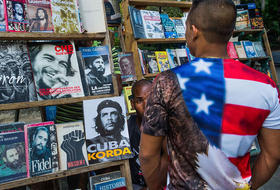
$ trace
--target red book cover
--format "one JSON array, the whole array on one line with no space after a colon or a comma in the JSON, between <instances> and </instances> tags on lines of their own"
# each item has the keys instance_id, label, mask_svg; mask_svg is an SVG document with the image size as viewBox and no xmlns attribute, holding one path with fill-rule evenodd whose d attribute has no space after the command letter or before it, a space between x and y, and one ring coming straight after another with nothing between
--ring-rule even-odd
<instances>
[{"instance_id":1,"label":"red book cover","mask_svg":"<svg viewBox=\"0 0 280 190\"><path fill-rule=\"evenodd\" d=\"M227 52L229 57L235 59L239 58L238 57L237 53L234 46L233 42L228 42L227 47Z\"/></svg>"}]
</instances>

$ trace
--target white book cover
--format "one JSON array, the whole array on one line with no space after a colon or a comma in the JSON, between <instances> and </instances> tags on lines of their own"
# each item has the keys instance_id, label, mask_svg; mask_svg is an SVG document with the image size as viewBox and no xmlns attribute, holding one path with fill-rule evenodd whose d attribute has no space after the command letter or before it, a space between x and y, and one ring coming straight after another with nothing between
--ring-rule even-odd
<instances>
[{"instance_id":1,"label":"white book cover","mask_svg":"<svg viewBox=\"0 0 280 190\"><path fill-rule=\"evenodd\" d=\"M182 65L188 63L189 61L187 54L187 52L185 48L181 48L183 49L176 49L175 52L176 50L177 61L179 65Z\"/></svg>"},{"instance_id":2,"label":"white book cover","mask_svg":"<svg viewBox=\"0 0 280 190\"><path fill-rule=\"evenodd\" d=\"M177 60L176 51L175 49L166 49L167 54L170 67L171 67L171 69L176 67L180 65L179 64Z\"/></svg>"},{"instance_id":3,"label":"white book cover","mask_svg":"<svg viewBox=\"0 0 280 190\"><path fill-rule=\"evenodd\" d=\"M157 11L141 10L141 16L143 21L144 29L146 37L147 38L165 38L165 36L163 31L163 27L161 23L160 15L161 14Z\"/></svg>"},{"instance_id":4,"label":"white book cover","mask_svg":"<svg viewBox=\"0 0 280 190\"><path fill-rule=\"evenodd\" d=\"M101 0L79 0L79 5L81 20L85 29L88 33L95 33L106 32L105 16L104 9L103 1Z\"/></svg>"}]
</instances>

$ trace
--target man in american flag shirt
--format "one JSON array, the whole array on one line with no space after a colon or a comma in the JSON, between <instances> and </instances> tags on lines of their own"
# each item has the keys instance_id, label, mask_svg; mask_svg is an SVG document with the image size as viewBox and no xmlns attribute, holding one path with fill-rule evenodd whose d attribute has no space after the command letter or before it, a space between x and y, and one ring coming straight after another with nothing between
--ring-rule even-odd
<instances>
[{"instance_id":1,"label":"man in american flag shirt","mask_svg":"<svg viewBox=\"0 0 280 190\"><path fill-rule=\"evenodd\" d=\"M186 38L189 49L196 58L189 63L168 71L159 74L154 82L152 91L148 99L142 124L143 128L140 145L140 160L143 173L149 189L161 189L159 182L161 175L159 171L161 143L166 135L170 161L168 169L170 179L167 189L204 189L223 190L246 189L256 189L265 183L273 174L279 165L280 157L280 115L279 92L274 82L267 76L239 62L228 57L226 46L234 28L236 17L236 9L234 3L230 0L194 0L186 24ZM254 164L253 172L251 173L249 161L250 157L249 149L257 136L262 151Z\"/></svg>"}]
</instances>

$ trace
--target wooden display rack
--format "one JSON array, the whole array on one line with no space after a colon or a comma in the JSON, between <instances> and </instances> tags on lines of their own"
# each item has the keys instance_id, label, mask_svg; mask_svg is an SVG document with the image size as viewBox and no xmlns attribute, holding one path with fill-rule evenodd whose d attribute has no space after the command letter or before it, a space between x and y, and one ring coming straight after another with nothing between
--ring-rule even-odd
<instances>
[{"instance_id":1,"label":"wooden display rack","mask_svg":"<svg viewBox=\"0 0 280 190\"><path fill-rule=\"evenodd\" d=\"M142 72L138 50L138 44L153 44L176 43L186 43L186 40L184 38L164 39L135 39L134 37L133 30L131 24L130 17L128 9L128 6L134 6L139 9L143 9L148 6L171 7L179 7L182 11L187 12L191 6L191 2L181 1L168 1L146 0L123 0L122 3L124 23L124 33L123 33L125 41L125 47L126 51L130 51L133 52L137 80L144 78L150 78L155 77L158 73L153 74L149 74L143 75ZM249 60L253 61L269 59L270 68L273 80L279 85L273 59L272 54L269 43L266 30L264 29L248 29L244 30L233 31L235 34L240 33L248 34L261 32L263 33L262 37L264 44L267 56L265 57L238 59L241 61L249 61Z\"/></svg>"}]
</instances>

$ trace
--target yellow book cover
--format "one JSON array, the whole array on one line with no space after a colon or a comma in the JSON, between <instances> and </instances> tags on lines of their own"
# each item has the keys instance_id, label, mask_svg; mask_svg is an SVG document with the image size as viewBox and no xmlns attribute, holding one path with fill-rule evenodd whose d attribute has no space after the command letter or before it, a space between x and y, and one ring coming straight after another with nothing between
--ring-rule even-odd
<instances>
[{"instance_id":1,"label":"yellow book cover","mask_svg":"<svg viewBox=\"0 0 280 190\"><path fill-rule=\"evenodd\" d=\"M136 110L132 108L131 102L130 102L129 98L132 94L132 86L127 86L123 88L124 90L124 95L127 107L127 110L129 114L136 113Z\"/></svg>"},{"instance_id":2,"label":"yellow book cover","mask_svg":"<svg viewBox=\"0 0 280 190\"><path fill-rule=\"evenodd\" d=\"M166 52L167 51L156 51L155 54L159 70L161 72L165 71L170 69L170 66L168 60L168 56Z\"/></svg>"}]
</instances>

